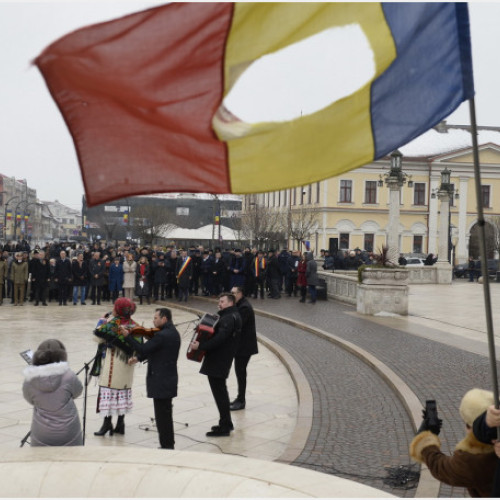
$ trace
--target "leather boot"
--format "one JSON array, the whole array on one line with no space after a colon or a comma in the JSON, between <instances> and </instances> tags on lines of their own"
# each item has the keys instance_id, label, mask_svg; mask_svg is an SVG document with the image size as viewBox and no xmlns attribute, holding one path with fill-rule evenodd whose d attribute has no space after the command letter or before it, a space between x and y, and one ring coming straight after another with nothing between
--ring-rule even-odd
<instances>
[{"instance_id":1,"label":"leather boot","mask_svg":"<svg viewBox=\"0 0 500 500\"><path fill-rule=\"evenodd\" d=\"M94 432L94 435L99 436L103 436L109 431L111 437L113 434L112 418L113 417L110 416L106 417L105 416L102 426L100 430L96 432Z\"/></svg>"},{"instance_id":2,"label":"leather boot","mask_svg":"<svg viewBox=\"0 0 500 500\"><path fill-rule=\"evenodd\" d=\"M119 415L118 418L117 423L114 429L114 433L124 435L125 431L124 419L124 415Z\"/></svg>"}]
</instances>

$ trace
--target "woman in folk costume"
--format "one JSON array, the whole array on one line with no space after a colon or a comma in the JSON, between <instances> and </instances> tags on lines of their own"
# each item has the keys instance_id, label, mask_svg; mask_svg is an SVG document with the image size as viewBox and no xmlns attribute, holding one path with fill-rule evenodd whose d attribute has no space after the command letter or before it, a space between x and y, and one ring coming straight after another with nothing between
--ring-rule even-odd
<instances>
[{"instance_id":1,"label":"woman in folk costume","mask_svg":"<svg viewBox=\"0 0 500 500\"><path fill-rule=\"evenodd\" d=\"M92 375L99 376L99 387L97 411L105 416L101 429L93 434L103 436L109 431L110 435L116 434L124 434L124 415L132 409L132 387L134 366L128 364L128 360L133 356L133 349L126 343L124 338L119 332L119 326L132 327L138 324L130 318L136 309L136 304L127 298L118 298L114 304L114 308L110 317L96 328L94 333L99 343L98 352L96 358L96 363L92 370ZM112 419L113 414L118 416L116 427L113 430Z\"/></svg>"}]
</instances>

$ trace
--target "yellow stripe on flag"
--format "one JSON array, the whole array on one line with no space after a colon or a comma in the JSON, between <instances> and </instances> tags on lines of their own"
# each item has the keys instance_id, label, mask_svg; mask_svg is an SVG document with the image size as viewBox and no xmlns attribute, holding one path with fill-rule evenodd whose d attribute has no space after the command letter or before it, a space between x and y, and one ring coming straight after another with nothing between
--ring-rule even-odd
<instances>
[{"instance_id":1,"label":"yellow stripe on flag","mask_svg":"<svg viewBox=\"0 0 500 500\"><path fill-rule=\"evenodd\" d=\"M290 121L251 124L214 119L214 128L221 139L227 140L231 183L231 191L235 193L249 193L278 190L299 185L303 185L336 175L373 160L374 148L371 130L370 103L370 81L364 87L347 97L342 99L319 111ZM375 58L375 78L385 71L396 56L394 42L379 3L236 3L233 22L226 49L225 68L225 96L229 92L242 72L257 59L330 28L358 24L368 39ZM343 78L344 68L339 68L339 78Z\"/></svg>"}]
</instances>

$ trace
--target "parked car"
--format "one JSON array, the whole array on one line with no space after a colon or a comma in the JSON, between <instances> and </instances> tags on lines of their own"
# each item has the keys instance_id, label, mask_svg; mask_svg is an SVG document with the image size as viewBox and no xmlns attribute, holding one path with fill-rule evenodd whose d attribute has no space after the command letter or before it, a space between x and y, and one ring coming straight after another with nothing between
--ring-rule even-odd
<instances>
[{"instance_id":1,"label":"parked car","mask_svg":"<svg viewBox=\"0 0 500 500\"><path fill-rule=\"evenodd\" d=\"M458 278L468 278L469 276L469 272L468 263L462 263L464 264L459 264L455 266L453 272L455 277Z\"/></svg>"},{"instance_id":2,"label":"parked car","mask_svg":"<svg viewBox=\"0 0 500 500\"><path fill-rule=\"evenodd\" d=\"M453 273L456 278L464 278L469 279L469 263L458 264L458 265L454 267ZM496 274L498 270L498 259L488 259L488 275L490 279L496 278ZM475 273L479 270L478 262L476 259L475 264ZM476 273L474 277L477 277Z\"/></svg>"},{"instance_id":3,"label":"parked car","mask_svg":"<svg viewBox=\"0 0 500 500\"><path fill-rule=\"evenodd\" d=\"M419 267L424 266L424 260L420 258L413 257L410 257L406 258L407 263L406 264L407 267Z\"/></svg>"}]
</instances>

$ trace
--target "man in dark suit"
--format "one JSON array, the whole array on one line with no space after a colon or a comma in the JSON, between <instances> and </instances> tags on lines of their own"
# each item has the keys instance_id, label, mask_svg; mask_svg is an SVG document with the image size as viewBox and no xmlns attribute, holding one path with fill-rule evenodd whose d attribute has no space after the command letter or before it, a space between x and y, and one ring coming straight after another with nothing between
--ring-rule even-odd
<instances>
[{"instance_id":1,"label":"man in dark suit","mask_svg":"<svg viewBox=\"0 0 500 500\"><path fill-rule=\"evenodd\" d=\"M59 296L59 305L67 305L68 298L72 281L72 269L70 260L66 257L66 253L64 250L60 252L60 259L56 263L55 274L55 278L58 284Z\"/></svg>"},{"instance_id":2,"label":"man in dark suit","mask_svg":"<svg viewBox=\"0 0 500 500\"><path fill-rule=\"evenodd\" d=\"M121 332L129 343L137 353L137 357L130 358L129 364L148 359L148 363L146 379L147 397L153 398L156 425L158 430L160 446L166 449L174 449L174 435L172 411L172 399L177 396L178 377L177 362L181 340L179 334L172 321L171 309L165 308L156 309L153 321L155 328L161 329L153 337L144 344L140 343L131 336L126 328L121 328Z\"/></svg>"},{"instance_id":3,"label":"man in dark suit","mask_svg":"<svg viewBox=\"0 0 500 500\"><path fill-rule=\"evenodd\" d=\"M177 259L176 270L176 276L178 288L178 302L183 300L187 302L189 294L190 282L191 284L193 269L192 258L188 256L186 250L181 250L181 256Z\"/></svg>"},{"instance_id":4,"label":"man in dark suit","mask_svg":"<svg viewBox=\"0 0 500 500\"><path fill-rule=\"evenodd\" d=\"M247 366L251 356L258 353L255 318L253 307L244 295L242 287L233 287L230 292L236 297L236 305L241 316L242 322L241 333L235 354L235 372L238 384L238 393L237 397L230 405L230 411L243 410L246 404L246 394Z\"/></svg>"},{"instance_id":5,"label":"man in dark suit","mask_svg":"<svg viewBox=\"0 0 500 500\"><path fill-rule=\"evenodd\" d=\"M219 424L212 427L211 431L205 433L209 437L229 436L234 427L231 419L229 398L226 381L230 371L241 329L241 317L235 304L235 296L229 293L222 293L219 298L219 319L212 337L202 342L192 341L190 345L192 350L199 349L206 352L200 372L208 377L209 384L220 415Z\"/></svg>"}]
</instances>

